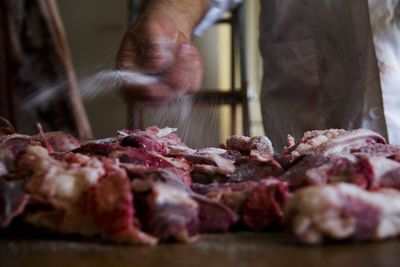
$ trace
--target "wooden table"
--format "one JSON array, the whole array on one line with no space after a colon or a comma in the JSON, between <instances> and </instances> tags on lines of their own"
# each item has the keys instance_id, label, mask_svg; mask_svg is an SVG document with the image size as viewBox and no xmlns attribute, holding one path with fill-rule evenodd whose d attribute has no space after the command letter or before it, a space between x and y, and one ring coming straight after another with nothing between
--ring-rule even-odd
<instances>
[{"instance_id":1,"label":"wooden table","mask_svg":"<svg viewBox=\"0 0 400 267\"><path fill-rule=\"evenodd\" d=\"M66 240L58 239L42 240L35 238L29 239L6 237L0 238L0 266L38 266L43 267L47 266L56 267L66 266L73 267L91 267L114 266L118 267L131 266L160 266L167 267L171 266L210 267L216 266L220 267L243 266L301 266L308 267L317 266L328 267L332 266L343 267L357 267L400 266L400 240L393 240L376 243L348 244L334 244L317 247L307 247L298 245L290 238L275 234L260 234L243 233L239 234L213 235L203 235L199 241L190 245L176 244L168 244L152 247L117 246L110 244L101 244L85 240Z\"/></svg>"}]
</instances>

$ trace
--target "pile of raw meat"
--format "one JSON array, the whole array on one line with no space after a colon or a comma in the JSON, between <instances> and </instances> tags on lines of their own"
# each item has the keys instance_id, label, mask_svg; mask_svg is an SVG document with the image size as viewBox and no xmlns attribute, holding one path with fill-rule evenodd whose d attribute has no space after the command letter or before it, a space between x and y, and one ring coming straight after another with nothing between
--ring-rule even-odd
<instances>
[{"instance_id":1,"label":"pile of raw meat","mask_svg":"<svg viewBox=\"0 0 400 267\"><path fill-rule=\"evenodd\" d=\"M190 149L173 133L175 129L151 127L145 130L121 130L116 137L82 143L64 132L51 132L30 136L13 133L0 133L0 228L5 228L14 222L31 225L39 229L65 234L76 234L124 243L152 245L161 242L174 240L185 242L195 240L199 233L221 233L229 231L273 231L292 232L302 243L315 244L331 240L377 240L400 235L400 147L388 145L380 135L365 129L350 131L340 130L310 131L297 143L289 135L287 148L277 154L266 136L257 137L231 136L220 148Z\"/></svg>"}]
</instances>

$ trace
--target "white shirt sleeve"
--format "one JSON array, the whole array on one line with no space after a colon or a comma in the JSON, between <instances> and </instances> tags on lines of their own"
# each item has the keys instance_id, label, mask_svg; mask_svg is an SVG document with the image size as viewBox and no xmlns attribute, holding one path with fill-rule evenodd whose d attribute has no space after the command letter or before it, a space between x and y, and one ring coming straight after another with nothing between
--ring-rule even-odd
<instances>
[{"instance_id":1,"label":"white shirt sleeve","mask_svg":"<svg viewBox=\"0 0 400 267\"><path fill-rule=\"evenodd\" d=\"M202 35L219 19L228 11L230 10L242 1L243 0L210 0L210 4L208 10L205 15L195 28L193 32L194 35L200 36Z\"/></svg>"}]
</instances>

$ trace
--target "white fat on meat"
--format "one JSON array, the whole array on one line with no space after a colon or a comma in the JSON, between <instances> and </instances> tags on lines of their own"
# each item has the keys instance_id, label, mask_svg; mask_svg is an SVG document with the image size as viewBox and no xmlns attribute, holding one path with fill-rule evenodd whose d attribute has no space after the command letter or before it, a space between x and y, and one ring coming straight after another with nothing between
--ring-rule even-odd
<instances>
[{"instance_id":1,"label":"white fat on meat","mask_svg":"<svg viewBox=\"0 0 400 267\"><path fill-rule=\"evenodd\" d=\"M358 149L366 146L370 142L376 142L378 141L382 143L386 143L385 139L380 135L370 130L364 129L358 129L346 133L339 136L330 140L322 146L321 152L323 152L327 155L344 152L351 152L351 150Z\"/></svg>"},{"instance_id":2,"label":"white fat on meat","mask_svg":"<svg viewBox=\"0 0 400 267\"><path fill-rule=\"evenodd\" d=\"M157 205L162 205L171 204L180 205L184 203L186 205L191 206L196 209L198 205L197 202L192 199L187 192L181 190L173 186L163 183L155 183L154 186L156 192L156 196L155 201Z\"/></svg>"},{"instance_id":3,"label":"white fat on meat","mask_svg":"<svg viewBox=\"0 0 400 267\"><path fill-rule=\"evenodd\" d=\"M269 162L274 161L274 159L272 155L268 153L265 153L254 150L253 149L250 153L250 158L253 160L261 162Z\"/></svg>"},{"instance_id":4,"label":"white fat on meat","mask_svg":"<svg viewBox=\"0 0 400 267\"><path fill-rule=\"evenodd\" d=\"M400 234L400 192L393 189L383 189L379 191L370 192L350 184L341 183L336 185L314 186L299 190L294 195L290 200L285 210L286 221L289 225L293 233L299 238L301 242L308 244L317 244L322 242L325 237L338 240L349 239L371 239L378 240L396 236ZM363 214L374 216L371 220L376 222L367 230L361 230L359 224L363 222L357 217Z\"/></svg>"},{"instance_id":5,"label":"white fat on meat","mask_svg":"<svg viewBox=\"0 0 400 267\"><path fill-rule=\"evenodd\" d=\"M169 155L187 157L190 162L196 159L200 161L205 160L203 161L213 162L215 165L203 164L195 164L195 169L200 172L203 172L211 174L218 174L227 175L233 173L235 170L235 166L233 161L229 159L224 158L222 155L228 152L227 150L220 148L216 148L212 147L195 150L189 148L185 148L179 147L174 146L174 149L170 150Z\"/></svg>"},{"instance_id":6,"label":"white fat on meat","mask_svg":"<svg viewBox=\"0 0 400 267\"><path fill-rule=\"evenodd\" d=\"M175 186L161 182L154 182L151 180L141 180L137 179L132 182L132 187L135 193L142 193L151 190L155 193L154 201L156 205L160 205L160 206L169 204L178 205L185 203L189 206L194 206L192 207L197 208L197 202L193 200L189 194L185 191L180 189Z\"/></svg>"},{"instance_id":7,"label":"white fat on meat","mask_svg":"<svg viewBox=\"0 0 400 267\"><path fill-rule=\"evenodd\" d=\"M105 175L105 171L102 162L95 158L91 158L84 155L76 154L75 155L80 163L67 164L56 160L49 156L47 150L41 147L34 146L30 146L23 157L27 160L31 160L31 166L33 173L32 179L43 179L36 193L51 198L57 198L73 202L77 201L77 200L83 191L96 184L101 177Z\"/></svg>"},{"instance_id":8,"label":"white fat on meat","mask_svg":"<svg viewBox=\"0 0 400 267\"><path fill-rule=\"evenodd\" d=\"M302 155L307 154L318 152L323 153L326 155L330 155L338 153L348 153L354 149L358 149L365 146L370 142L377 142L386 143L385 139L380 135L372 131L365 129L359 129L351 131L346 131L342 129L330 129L328 130L318 131L314 131L306 132L303 137L301 141L298 145L294 151L294 153Z\"/></svg>"},{"instance_id":9,"label":"white fat on meat","mask_svg":"<svg viewBox=\"0 0 400 267\"><path fill-rule=\"evenodd\" d=\"M371 166L373 171L372 186L373 188L377 188L381 186L383 184L385 184L386 174L390 173L392 171L398 171L399 176L400 176L400 163L396 161L382 157L373 156L371 157L364 157L364 159L368 160L368 161ZM398 178L399 182L397 186L395 188L400 187L400 178Z\"/></svg>"},{"instance_id":10,"label":"white fat on meat","mask_svg":"<svg viewBox=\"0 0 400 267\"><path fill-rule=\"evenodd\" d=\"M200 155L205 154L214 154L221 155L227 152L227 150L220 148L213 147L209 147L207 148L199 149L196 153Z\"/></svg>"},{"instance_id":11,"label":"white fat on meat","mask_svg":"<svg viewBox=\"0 0 400 267\"><path fill-rule=\"evenodd\" d=\"M234 173L235 167L231 168L230 164L228 168L223 168L211 165L209 165L201 164L203 165L197 164L193 166L193 170L197 172L203 173L211 176L220 174L221 175L228 175Z\"/></svg>"},{"instance_id":12,"label":"white fat on meat","mask_svg":"<svg viewBox=\"0 0 400 267\"><path fill-rule=\"evenodd\" d=\"M386 158L380 157L369 157L369 161L371 164L373 168L375 177L379 178L383 176L388 172L395 169L399 169L400 167L400 163L397 162Z\"/></svg>"},{"instance_id":13,"label":"white fat on meat","mask_svg":"<svg viewBox=\"0 0 400 267\"><path fill-rule=\"evenodd\" d=\"M226 147L229 149L241 151L246 151L250 154L251 152L256 153L267 153L271 155L273 155L274 152L272 144L270 140L265 136L260 136L250 137L239 135L233 135L226 140Z\"/></svg>"},{"instance_id":14,"label":"white fat on meat","mask_svg":"<svg viewBox=\"0 0 400 267\"><path fill-rule=\"evenodd\" d=\"M328 130L317 130L305 132L303 137L301 141L296 148L295 151L300 154L306 154L314 152L316 152L321 145L336 137L345 133L346 133L346 131L342 129L330 129Z\"/></svg>"},{"instance_id":15,"label":"white fat on meat","mask_svg":"<svg viewBox=\"0 0 400 267\"><path fill-rule=\"evenodd\" d=\"M162 159L171 164L173 167L184 170L190 170L191 168L191 167L185 160L162 156L161 154L153 152L149 152L149 154L155 157L161 158Z\"/></svg>"},{"instance_id":16,"label":"white fat on meat","mask_svg":"<svg viewBox=\"0 0 400 267\"><path fill-rule=\"evenodd\" d=\"M201 155L203 156L216 164L216 166L204 164L196 164L193 166L194 170L198 171L199 172L210 174L210 175L215 174L228 175L234 173L236 169L233 161L226 159L221 156L217 154L210 154L208 155Z\"/></svg>"},{"instance_id":17,"label":"white fat on meat","mask_svg":"<svg viewBox=\"0 0 400 267\"><path fill-rule=\"evenodd\" d=\"M227 152L227 150L219 148L210 147L197 150L181 145L174 145L169 147L169 152L167 153L171 156L183 156L192 155L194 154L202 156L202 155L206 156L210 154L214 154L221 155Z\"/></svg>"},{"instance_id":18,"label":"white fat on meat","mask_svg":"<svg viewBox=\"0 0 400 267\"><path fill-rule=\"evenodd\" d=\"M47 132L45 133L32 136L32 139L41 142L44 147L46 143L51 146L54 151L57 152L68 152L80 147L80 143L76 138L69 134L61 131L57 131L53 132Z\"/></svg>"},{"instance_id":19,"label":"white fat on meat","mask_svg":"<svg viewBox=\"0 0 400 267\"><path fill-rule=\"evenodd\" d=\"M48 228L63 233L79 233L85 236L92 236L98 234L100 231L96 224L89 218L82 214L78 204L83 194L98 183L99 179L106 174L102 163L97 159L78 154L73 154L73 163L52 159L45 148L34 146L29 146L26 152L21 157L19 161L20 168L33 174L27 184L27 190L31 197L32 203L41 203L52 206L52 209L45 209L29 213L24 216L24 220L31 224Z\"/></svg>"},{"instance_id":20,"label":"white fat on meat","mask_svg":"<svg viewBox=\"0 0 400 267\"><path fill-rule=\"evenodd\" d=\"M168 135L177 131L177 129L175 128L169 128L169 127L158 129L160 128L151 127L149 128L147 128L146 131L154 131L158 137L162 138Z\"/></svg>"},{"instance_id":21,"label":"white fat on meat","mask_svg":"<svg viewBox=\"0 0 400 267\"><path fill-rule=\"evenodd\" d=\"M173 145L168 147L168 155L171 156L180 156L191 155L195 153L196 153L197 150L189 148L189 147L182 145Z\"/></svg>"},{"instance_id":22,"label":"white fat on meat","mask_svg":"<svg viewBox=\"0 0 400 267\"><path fill-rule=\"evenodd\" d=\"M343 129L327 129L325 130L313 130L305 132L301 140L302 143L304 143L314 138L322 135L326 137L327 139L331 139L336 138L336 137L345 133L347 133L347 131Z\"/></svg>"},{"instance_id":23,"label":"white fat on meat","mask_svg":"<svg viewBox=\"0 0 400 267\"><path fill-rule=\"evenodd\" d=\"M222 157L217 154L210 154L209 157L217 166L219 170L220 173L227 174L233 173L235 171L235 167L233 161L226 159Z\"/></svg>"}]
</instances>

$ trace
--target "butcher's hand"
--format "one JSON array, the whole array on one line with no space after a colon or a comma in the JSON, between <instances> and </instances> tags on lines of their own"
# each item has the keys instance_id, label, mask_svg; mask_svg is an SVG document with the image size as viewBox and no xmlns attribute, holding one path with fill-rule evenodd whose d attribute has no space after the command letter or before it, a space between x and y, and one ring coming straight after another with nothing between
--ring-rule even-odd
<instances>
[{"instance_id":1,"label":"butcher's hand","mask_svg":"<svg viewBox=\"0 0 400 267\"><path fill-rule=\"evenodd\" d=\"M137 21L130 28L124 36L117 58L117 66L119 70L137 72L156 78L155 82L147 83L136 82L124 87L124 92L136 100L162 102L195 92L200 89L203 72L203 67L201 58L197 49L190 41L192 30L200 19L207 8L208 0L147 0Z\"/></svg>"}]
</instances>

